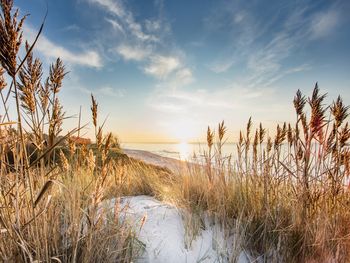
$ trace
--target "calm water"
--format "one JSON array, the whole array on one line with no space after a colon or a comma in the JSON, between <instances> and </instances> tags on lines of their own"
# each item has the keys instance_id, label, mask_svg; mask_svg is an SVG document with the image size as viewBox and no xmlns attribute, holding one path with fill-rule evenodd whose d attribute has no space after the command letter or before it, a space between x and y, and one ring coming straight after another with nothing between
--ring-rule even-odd
<instances>
[{"instance_id":1,"label":"calm water","mask_svg":"<svg viewBox=\"0 0 350 263\"><path fill-rule=\"evenodd\" d=\"M194 143L173 143L169 144L157 143L122 143L122 148L128 149L143 150L151 152L159 155L164 157L168 157L183 160L190 160L193 156L194 152L198 156L202 156L203 152L207 150L206 144ZM223 148L223 156L227 156L231 154L236 154L236 147L234 143L226 143Z\"/></svg>"}]
</instances>

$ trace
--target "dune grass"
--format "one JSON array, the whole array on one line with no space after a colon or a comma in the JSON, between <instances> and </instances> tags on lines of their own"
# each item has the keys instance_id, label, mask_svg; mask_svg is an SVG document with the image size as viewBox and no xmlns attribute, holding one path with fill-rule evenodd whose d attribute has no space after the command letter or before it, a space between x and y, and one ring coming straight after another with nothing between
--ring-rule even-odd
<instances>
[{"instance_id":1,"label":"dune grass","mask_svg":"<svg viewBox=\"0 0 350 263\"><path fill-rule=\"evenodd\" d=\"M117 178L116 159L121 160L123 156L114 147L118 147L118 143L111 133L104 135L97 122L97 104L92 96L92 108L93 122L96 132L96 145L79 145L74 135L79 134L81 126L62 136L62 126L65 116L59 100L59 95L64 78L67 73L62 61L58 58L50 67L48 77L44 79L41 61L33 56L33 49L36 44L22 43L22 27L26 17L19 18L18 10L13 11L13 1L1 1L0 34L0 88L2 104L1 110L0 137L1 164L0 175L0 261L9 262L106 262L110 261L131 262L136 255L134 248L137 239L131 225L119 223L118 218L110 217L108 224L98 218L108 217L98 212L99 203L106 196L109 185ZM26 56L20 58L18 54L21 48ZM9 110L12 104L16 105L14 111ZM4 78L7 72L8 78ZM8 79L11 83L7 84Z\"/></svg>"},{"instance_id":2,"label":"dune grass","mask_svg":"<svg viewBox=\"0 0 350 263\"><path fill-rule=\"evenodd\" d=\"M189 169L187 174L179 175L181 183L174 186L174 199L188 207L192 212L208 213L215 217L228 229L236 229L242 248L248 249L253 255L262 256L265 262L348 262L350 230L349 225L350 212L349 207L349 160L350 154L348 144L350 130L346 121L348 114L348 107L343 104L340 96L328 107L322 104L326 95L321 95L317 83L310 98L306 98L298 91L294 99L297 118L296 124L285 124L276 128L276 134L274 138L266 136L266 131L261 125L253 132L251 119L249 119L245 132L241 132L235 156L223 156L221 150L224 142L226 129L223 122L218 125L216 142L214 132L209 129L207 133L208 149L205 153L206 159L202 169ZM306 114L305 104L309 104L310 114Z\"/></svg>"},{"instance_id":3,"label":"dune grass","mask_svg":"<svg viewBox=\"0 0 350 263\"><path fill-rule=\"evenodd\" d=\"M103 124L99 126L98 104L92 95L92 122L95 132L95 145L79 144L80 125L74 130L62 136L62 127L65 115L58 96L67 70L59 58L50 68L49 76L44 79L41 61L33 56L34 44L22 43L22 28L24 21L12 9L13 1L1 1L0 36L0 91L2 103L0 125L0 148L1 154L0 179L0 260L14 262L46 261L67 262L130 262L137 258L139 250L134 248L139 244L132 225L120 222L117 215L104 214L98 208L102 200L120 196L146 194L174 204L187 211L188 244L200 231L202 217L208 217L221 224L229 235L235 235L234 254L230 261L235 262L235 255L245 248L254 258L259 256L266 262L348 262L350 247L350 196L346 181L349 177L350 167L348 108L339 96L328 108L324 104L325 95L321 94L317 85L308 99L298 91L294 99L296 123L277 126L274 137L269 137L261 123L255 131L250 118L245 131L240 134L235 155L223 157L222 148L225 141L226 129L224 122L220 123L216 132L207 128L207 148L204 161L198 165L189 164L178 172L171 171L134 160L123 154L118 145L118 140L110 133L104 133ZM22 47L26 57L20 58L18 53ZM10 114L9 105L15 105L14 114ZM6 84L5 73L10 83ZM109 218L107 223L100 218Z\"/></svg>"}]
</instances>

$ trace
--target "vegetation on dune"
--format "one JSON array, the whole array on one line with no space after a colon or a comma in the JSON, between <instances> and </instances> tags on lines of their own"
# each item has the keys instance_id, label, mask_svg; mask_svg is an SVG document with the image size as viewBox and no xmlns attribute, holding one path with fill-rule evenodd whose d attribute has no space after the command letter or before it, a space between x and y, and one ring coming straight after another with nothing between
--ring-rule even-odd
<instances>
[{"instance_id":1,"label":"vegetation on dune","mask_svg":"<svg viewBox=\"0 0 350 263\"><path fill-rule=\"evenodd\" d=\"M349 224L349 201L350 151L348 143L350 136L350 130L347 121L349 107L345 106L340 96L328 107L322 104L326 96L320 93L317 83L310 98L306 98L298 91L293 101L296 110L297 120L294 125L285 123L281 126L277 125L275 138L270 138L261 123L254 132L251 119L249 119L245 132L241 132L235 158L221 155L226 130L223 121L218 128L216 145L214 141L214 133L208 127L208 150L206 154L206 169L191 171L184 177L182 191L179 198L183 198L194 211L206 211L219 219L226 228L235 229L241 240L241 246L258 255L263 255L265 262L348 262L350 229ZM306 113L306 104L310 105L310 114Z\"/></svg>"},{"instance_id":2,"label":"vegetation on dune","mask_svg":"<svg viewBox=\"0 0 350 263\"><path fill-rule=\"evenodd\" d=\"M255 130L250 118L244 132L240 133L235 155L225 157L221 151L225 142L226 130L224 122L220 123L216 132L207 128L207 148L203 165L189 164L176 172L131 159L121 151L117 138L110 133L104 134L103 125L99 125L98 104L92 95L92 121L95 132L95 143L91 144L79 136L80 127L62 136L62 126L65 115L59 100L59 95L66 72L63 62L59 59L50 67L49 76L44 80L41 61L33 56L34 44L22 43L22 28L25 17L19 20L17 11L13 12L11 0L1 0L0 37L0 93L2 103L0 125L0 257L1 261L24 262L38 261L81 262L130 262L137 257L141 249L132 224L118 219L118 210L113 214L99 209L100 201L113 197L147 194L175 204L182 209L189 211L187 221L189 239L197 235L203 226L203 216L221 224L228 235L235 235L233 251L247 250L253 256L262 256L265 262L348 262L350 247L350 197L347 182L350 175L350 151L349 147L350 129L347 121L349 109L339 96L328 108L324 104L325 95L321 94L317 85L308 99L298 91L293 101L296 112L296 123L277 126L275 136L271 138L261 124ZM15 116L11 116L8 106L14 97ZM22 47L25 52L24 58L20 58L18 52Z\"/></svg>"},{"instance_id":3,"label":"vegetation on dune","mask_svg":"<svg viewBox=\"0 0 350 263\"><path fill-rule=\"evenodd\" d=\"M13 1L1 0L0 34L0 88L2 104L0 134L1 138L0 149L1 153L0 182L0 260L7 262L57 261L62 262L92 262L109 261L130 262L136 254L134 247L137 242L131 225L118 223L117 217L107 224L96 219L99 203L108 193L108 187L112 180L118 180L117 163L126 158L120 151L118 141L112 134L102 135L102 128L97 128L97 104L93 109L94 125L96 129L96 145L89 145L78 136L74 137L80 127L62 136L62 125L65 115L59 100L59 95L66 72L63 62L59 58L50 67L49 76L44 80L41 61L33 56L34 44L22 43L22 28L25 18L18 20L18 11L12 11ZM15 104L15 118L10 114L9 107L13 96ZM18 52L23 47L25 54L24 58L20 58ZM5 72L10 77L5 79ZM7 85L6 80L12 82Z\"/></svg>"}]
</instances>

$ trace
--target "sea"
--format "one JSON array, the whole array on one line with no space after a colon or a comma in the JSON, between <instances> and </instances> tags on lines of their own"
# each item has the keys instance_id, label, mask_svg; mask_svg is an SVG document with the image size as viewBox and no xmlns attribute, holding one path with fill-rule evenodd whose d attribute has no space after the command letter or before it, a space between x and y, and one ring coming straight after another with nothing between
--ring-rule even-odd
<instances>
[{"instance_id":1,"label":"sea","mask_svg":"<svg viewBox=\"0 0 350 263\"><path fill-rule=\"evenodd\" d=\"M122 143L121 146L123 149L140 150L147 151L159 155L163 157L167 157L187 161L193 159L194 156L199 157L203 157L204 153L208 151L208 146L204 143ZM237 151L235 143L225 143L222 149L222 155L225 156L235 155Z\"/></svg>"}]
</instances>

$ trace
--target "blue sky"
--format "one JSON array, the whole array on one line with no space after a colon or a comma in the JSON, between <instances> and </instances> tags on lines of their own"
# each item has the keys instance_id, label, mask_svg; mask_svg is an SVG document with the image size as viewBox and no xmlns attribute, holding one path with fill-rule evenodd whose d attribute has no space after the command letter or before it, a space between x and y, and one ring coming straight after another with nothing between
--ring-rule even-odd
<instances>
[{"instance_id":1,"label":"blue sky","mask_svg":"<svg viewBox=\"0 0 350 263\"><path fill-rule=\"evenodd\" d=\"M36 48L36 54L48 65L58 56L63 59L69 72L61 92L61 100L68 115L77 115L81 104L85 124L90 121L90 92L97 97L101 111L101 121L107 117L107 129L118 134L123 142L138 141L198 141L203 139L207 125L215 126L221 119L226 121L229 131L229 139L233 141L251 115L255 124L260 122L272 129L277 123L294 120L292 100L297 89L301 89L305 94L310 94L317 80L323 92L328 92L330 102L341 93L346 103L350 103L350 36L349 23L350 1L272 1L146 0L21 0L14 2L23 14L30 13L24 30L26 39L32 39L38 29L48 7L48 15L43 33ZM77 118L71 118L66 125L67 130L77 124ZM92 128L86 130L87 137L92 135Z\"/></svg>"}]
</instances>

